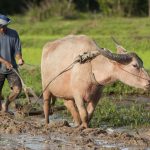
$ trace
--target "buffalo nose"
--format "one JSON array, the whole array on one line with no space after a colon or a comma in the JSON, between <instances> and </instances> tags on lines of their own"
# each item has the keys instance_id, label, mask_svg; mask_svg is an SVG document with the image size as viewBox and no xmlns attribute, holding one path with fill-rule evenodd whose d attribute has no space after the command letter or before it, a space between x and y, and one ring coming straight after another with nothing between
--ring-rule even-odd
<instances>
[{"instance_id":1,"label":"buffalo nose","mask_svg":"<svg viewBox=\"0 0 150 150\"><path fill-rule=\"evenodd\" d=\"M149 87L150 85L150 80L148 81L149 83Z\"/></svg>"}]
</instances>

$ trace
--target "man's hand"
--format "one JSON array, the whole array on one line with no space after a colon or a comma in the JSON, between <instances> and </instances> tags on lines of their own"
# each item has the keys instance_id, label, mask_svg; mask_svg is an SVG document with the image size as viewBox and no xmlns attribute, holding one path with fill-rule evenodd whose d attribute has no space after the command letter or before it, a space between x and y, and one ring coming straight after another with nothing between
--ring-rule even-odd
<instances>
[{"instance_id":1,"label":"man's hand","mask_svg":"<svg viewBox=\"0 0 150 150\"><path fill-rule=\"evenodd\" d=\"M23 59L19 59L18 61L18 65L23 65L24 64L24 60Z\"/></svg>"},{"instance_id":2,"label":"man's hand","mask_svg":"<svg viewBox=\"0 0 150 150\"><path fill-rule=\"evenodd\" d=\"M13 68L12 64L7 61L4 62L4 63L7 69L10 70Z\"/></svg>"}]
</instances>

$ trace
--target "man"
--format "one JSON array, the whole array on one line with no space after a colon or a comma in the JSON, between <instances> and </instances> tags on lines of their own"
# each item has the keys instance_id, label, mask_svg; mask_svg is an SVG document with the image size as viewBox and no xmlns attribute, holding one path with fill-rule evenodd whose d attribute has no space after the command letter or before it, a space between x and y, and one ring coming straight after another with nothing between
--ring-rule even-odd
<instances>
[{"instance_id":1,"label":"man","mask_svg":"<svg viewBox=\"0 0 150 150\"><path fill-rule=\"evenodd\" d=\"M8 28L7 26L11 21L7 16L0 14L0 110L3 109L3 111L8 112L8 107L11 102L16 99L19 94L20 94L22 87L20 79L17 75L12 69L13 68L17 70L17 66L16 59L18 60L18 65L23 65L24 62L22 58L21 47L21 45L18 34L15 30ZM2 107L1 101L2 99L2 90L4 83L5 79L7 79L11 89L11 93L10 94L7 98L6 102L5 102Z\"/></svg>"}]
</instances>

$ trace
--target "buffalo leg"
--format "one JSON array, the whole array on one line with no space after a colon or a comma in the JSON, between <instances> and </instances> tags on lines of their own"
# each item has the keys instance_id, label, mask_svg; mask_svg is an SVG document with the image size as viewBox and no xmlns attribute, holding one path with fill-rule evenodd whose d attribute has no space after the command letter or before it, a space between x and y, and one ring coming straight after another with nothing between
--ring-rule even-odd
<instances>
[{"instance_id":1,"label":"buffalo leg","mask_svg":"<svg viewBox=\"0 0 150 150\"><path fill-rule=\"evenodd\" d=\"M69 112L70 111L71 114L75 122L75 125L78 126L82 123L81 122L80 116L77 109L73 100L64 100L64 104L67 108Z\"/></svg>"},{"instance_id":2,"label":"buffalo leg","mask_svg":"<svg viewBox=\"0 0 150 150\"><path fill-rule=\"evenodd\" d=\"M97 90L95 98L94 96L93 99L90 100L87 106L88 118L88 123L89 123L92 117L94 111L97 105L97 103L98 103L102 93L102 89L98 90Z\"/></svg>"},{"instance_id":3,"label":"buffalo leg","mask_svg":"<svg viewBox=\"0 0 150 150\"><path fill-rule=\"evenodd\" d=\"M51 94L49 91L45 91L43 94L44 106L43 106L45 118L46 124L50 123L49 122L50 106Z\"/></svg>"},{"instance_id":4,"label":"buffalo leg","mask_svg":"<svg viewBox=\"0 0 150 150\"><path fill-rule=\"evenodd\" d=\"M88 103L87 108L88 117L88 121L89 123L91 119L94 111L99 100L99 99L95 100L92 100Z\"/></svg>"},{"instance_id":5,"label":"buffalo leg","mask_svg":"<svg viewBox=\"0 0 150 150\"><path fill-rule=\"evenodd\" d=\"M79 112L80 116L82 122L81 127L86 128L88 127L88 116L87 111L85 107L84 102L82 98L75 98L75 101Z\"/></svg>"},{"instance_id":6,"label":"buffalo leg","mask_svg":"<svg viewBox=\"0 0 150 150\"><path fill-rule=\"evenodd\" d=\"M51 100L51 105L54 106L56 101L56 97L52 95Z\"/></svg>"}]
</instances>

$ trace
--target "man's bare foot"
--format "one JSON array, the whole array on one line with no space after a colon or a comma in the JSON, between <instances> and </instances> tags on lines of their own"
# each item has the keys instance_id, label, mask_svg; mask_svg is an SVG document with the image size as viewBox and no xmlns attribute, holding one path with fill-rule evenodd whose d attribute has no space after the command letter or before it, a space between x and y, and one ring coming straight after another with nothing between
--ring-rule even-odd
<instances>
[{"instance_id":1,"label":"man's bare foot","mask_svg":"<svg viewBox=\"0 0 150 150\"><path fill-rule=\"evenodd\" d=\"M14 113L10 111L8 111L8 105L5 103L3 103L2 106L2 111L1 109L2 113L12 115L14 115Z\"/></svg>"},{"instance_id":2,"label":"man's bare foot","mask_svg":"<svg viewBox=\"0 0 150 150\"><path fill-rule=\"evenodd\" d=\"M2 111L4 112L8 112L8 105L5 103L3 103L2 106Z\"/></svg>"}]
</instances>

